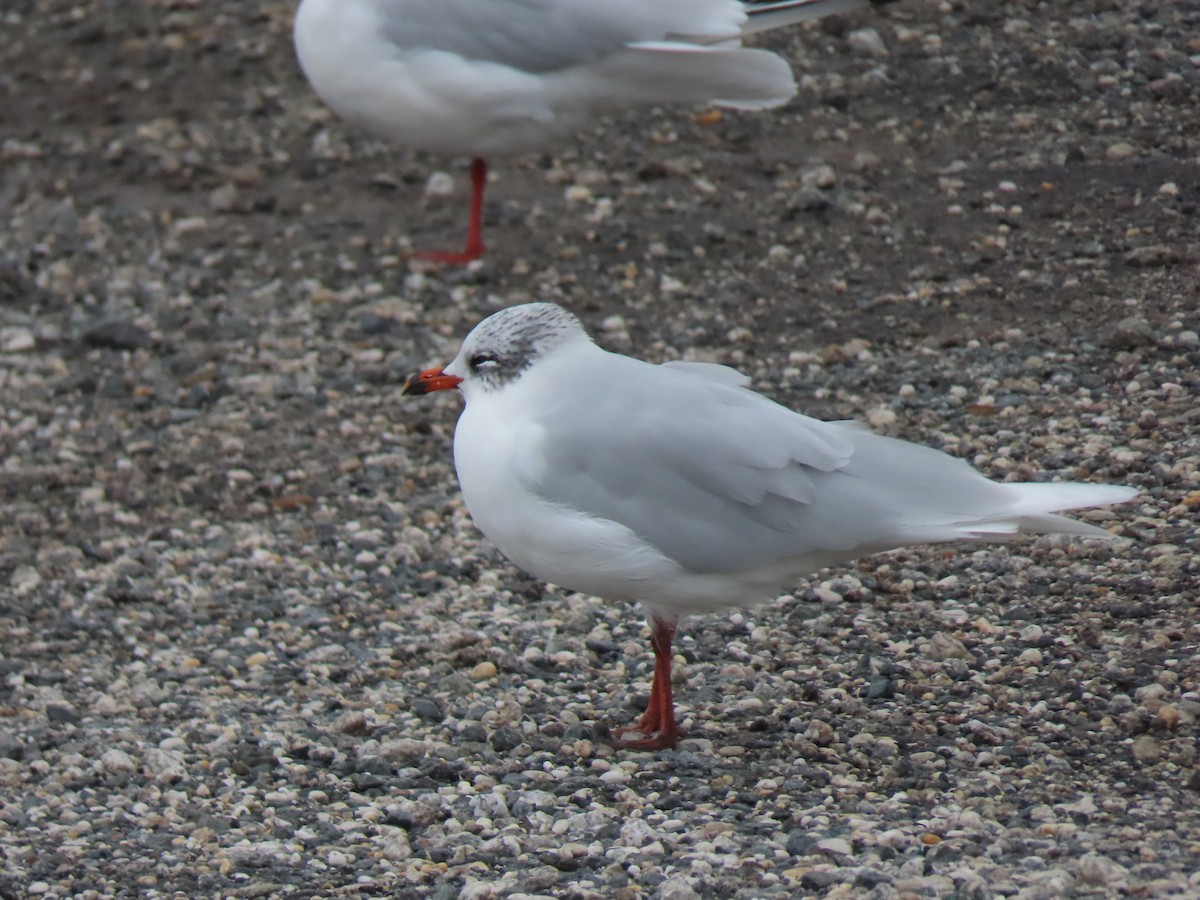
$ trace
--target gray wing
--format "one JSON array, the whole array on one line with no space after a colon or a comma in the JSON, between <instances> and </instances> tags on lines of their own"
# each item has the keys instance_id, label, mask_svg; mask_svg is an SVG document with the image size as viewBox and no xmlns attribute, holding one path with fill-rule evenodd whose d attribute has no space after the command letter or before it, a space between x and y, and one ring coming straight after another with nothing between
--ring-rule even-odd
<instances>
[{"instance_id":1,"label":"gray wing","mask_svg":"<svg viewBox=\"0 0 1200 900\"><path fill-rule=\"evenodd\" d=\"M534 74L544 74L592 62L640 43L690 38L710 43L737 38L744 16L739 5L722 0L502 0L374 0L384 35L401 50L428 49L445 51L473 60L492 62Z\"/></svg>"},{"instance_id":2,"label":"gray wing","mask_svg":"<svg viewBox=\"0 0 1200 900\"><path fill-rule=\"evenodd\" d=\"M608 354L603 366L589 367L558 398L527 485L546 500L618 522L691 571L706 574L731 574L794 558L829 562L904 545L971 539L1003 539L1022 532L1057 532L1107 536L1101 529L1050 513L1125 501L1136 492L1128 488L1072 484L1006 484L992 482L965 462L932 448L871 433L857 424L829 423L802 416L749 391L688 367L658 366ZM591 401L566 407L562 397Z\"/></svg>"},{"instance_id":3,"label":"gray wing","mask_svg":"<svg viewBox=\"0 0 1200 900\"><path fill-rule=\"evenodd\" d=\"M704 378L710 379L721 383L735 386L746 387L750 384L750 378L736 369L719 364L695 361L676 360L663 363L662 367Z\"/></svg>"},{"instance_id":4,"label":"gray wing","mask_svg":"<svg viewBox=\"0 0 1200 900\"><path fill-rule=\"evenodd\" d=\"M623 524L668 556L695 573L734 573L828 544L843 549L857 545L857 530L840 534L811 517L827 479L850 463L854 445L841 429L792 412L748 390L674 367L662 367L611 355L603 367L577 374L555 394L557 405L549 408L538 463L528 467L528 487L545 500ZM565 405L565 398L587 398L583 405Z\"/></svg>"}]
</instances>

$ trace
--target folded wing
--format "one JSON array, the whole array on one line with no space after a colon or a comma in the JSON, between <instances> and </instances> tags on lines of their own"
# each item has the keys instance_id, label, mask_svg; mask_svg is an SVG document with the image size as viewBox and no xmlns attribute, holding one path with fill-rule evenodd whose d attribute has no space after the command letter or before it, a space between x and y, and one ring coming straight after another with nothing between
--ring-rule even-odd
<instances>
[{"instance_id":1,"label":"folded wing","mask_svg":"<svg viewBox=\"0 0 1200 900\"><path fill-rule=\"evenodd\" d=\"M690 571L707 574L732 574L803 557L845 559L906 544L972 539L1001 539L1022 532L1063 532L1107 536L1101 529L1051 514L1055 511L1118 502L1136 494L1132 489L1091 485L1016 485L991 482L962 461L927 447L876 435L862 428L810 419L703 370L651 365L611 354L605 367L585 367L577 377L583 382L603 372L597 383L575 383L557 397L588 398L584 408L554 409L526 476L529 488L547 501L622 524ZM613 380L644 386L635 410L628 408L631 391L606 389Z\"/></svg>"}]
</instances>

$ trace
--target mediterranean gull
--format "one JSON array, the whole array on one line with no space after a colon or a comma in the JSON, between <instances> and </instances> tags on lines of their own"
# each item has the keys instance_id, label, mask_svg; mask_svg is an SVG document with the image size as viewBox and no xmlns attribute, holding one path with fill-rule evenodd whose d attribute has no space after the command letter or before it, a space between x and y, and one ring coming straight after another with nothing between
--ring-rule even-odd
<instances>
[{"instance_id":1,"label":"mediterranean gull","mask_svg":"<svg viewBox=\"0 0 1200 900\"><path fill-rule=\"evenodd\" d=\"M658 365L603 350L594 343L573 314L552 303L532 303L503 309L474 327L451 364L412 376L403 386L407 395L459 388L466 403L454 435L454 460L464 500L476 525L514 563L549 583L612 600L640 601L649 612L656 663L649 704L639 723L618 733L638 734L619 745L639 749L674 747L681 734L674 715L671 679L671 642L680 615L768 601L815 570L906 545L942 542L1003 540L1025 533L1112 538L1106 530L1055 513L1124 502L1138 494L1133 488L1080 483L996 483L944 452L871 432L853 423L821 421L796 413L744 387L744 376L722 365L674 362Z\"/></svg>"}]
</instances>

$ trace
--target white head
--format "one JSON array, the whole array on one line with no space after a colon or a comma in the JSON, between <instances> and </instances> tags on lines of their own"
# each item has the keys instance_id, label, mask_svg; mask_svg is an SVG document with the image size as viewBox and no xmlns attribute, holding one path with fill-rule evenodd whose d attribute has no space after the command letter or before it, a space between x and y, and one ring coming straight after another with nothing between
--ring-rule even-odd
<instances>
[{"instance_id":1,"label":"white head","mask_svg":"<svg viewBox=\"0 0 1200 900\"><path fill-rule=\"evenodd\" d=\"M466 337L456 358L443 369L430 369L407 379L404 394L421 394L458 387L468 396L474 391L491 392L500 390L518 379L538 360L566 344L578 341L592 342L574 314L553 303L537 302L507 308L481 321Z\"/></svg>"}]
</instances>

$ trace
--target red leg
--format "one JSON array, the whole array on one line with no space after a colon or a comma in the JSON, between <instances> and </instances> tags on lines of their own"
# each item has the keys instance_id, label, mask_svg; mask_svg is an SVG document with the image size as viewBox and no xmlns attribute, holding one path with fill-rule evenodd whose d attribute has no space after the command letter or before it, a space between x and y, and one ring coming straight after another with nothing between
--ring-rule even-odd
<instances>
[{"instance_id":1,"label":"red leg","mask_svg":"<svg viewBox=\"0 0 1200 900\"><path fill-rule=\"evenodd\" d=\"M616 730L614 746L625 749L646 750L657 750L675 747L682 735L674 715L673 696L671 677L672 655L671 648L677 622L653 616L651 620L652 632L652 644L655 655L655 668L650 697L646 711L635 725ZM622 736L632 733L641 734L641 738L626 740Z\"/></svg>"},{"instance_id":2,"label":"red leg","mask_svg":"<svg viewBox=\"0 0 1200 900\"><path fill-rule=\"evenodd\" d=\"M413 253L415 258L447 265L465 265L481 257L485 249L482 238L482 226L483 202L487 179L487 164L483 158L477 157L472 160L472 193L466 246L462 252L446 251L428 251Z\"/></svg>"}]
</instances>

